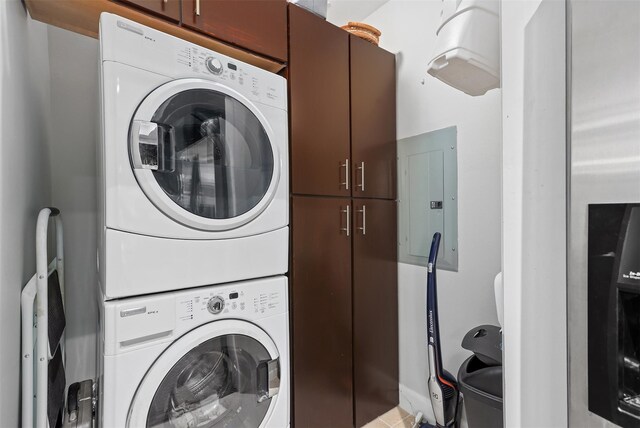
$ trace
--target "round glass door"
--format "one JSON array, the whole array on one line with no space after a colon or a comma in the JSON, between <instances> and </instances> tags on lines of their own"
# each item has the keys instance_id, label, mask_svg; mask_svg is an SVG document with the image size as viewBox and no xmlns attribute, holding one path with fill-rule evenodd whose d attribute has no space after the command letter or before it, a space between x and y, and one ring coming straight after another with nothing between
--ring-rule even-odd
<instances>
[{"instance_id":1,"label":"round glass door","mask_svg":"<svg viewBox=\"0 0 640 428\"><path fill-rule=\"evenodd\" d=\"M187 225L210 230L228 229L249 221L263 209L271 197L277 180L278 159L269 129L250 102L228 88L216 83L195 79L184 79L172 82L159 88L142 102L132 122L130 138L130 150L134 171L146 195L161 209L172 218Z\"/></svg>"},{"instance_id":2,"label":"round glass door","mask_svg":"<svg viewBox=\"0 0 640 428\"><path fill-rule=\"evenodd\" d=\"M261 362L270 359L268 352L260 343L250 337L239 335L228 335L208 340L187 353L175 364L162 381L152 400L147 419L146 427L173 427L177 428L198 427L258 427L269 409L269 400L260 400L258 372Z\"/></svg>"},{"instance_id":3,"label":"round glass door","mask_svg":"<svg viewBox=\"0 0 640 428\"><path fill-rule=\"evenodd\" d=\"M150 369L140 386L131 405L128 427L180 428L258 428L268 419L279 391L280 369L278 356L273 343L266 333L251 324L237 325L238 321L227 320L214 322L191 331L177 341L162 354Z\"/></svg>"}]
</instances>

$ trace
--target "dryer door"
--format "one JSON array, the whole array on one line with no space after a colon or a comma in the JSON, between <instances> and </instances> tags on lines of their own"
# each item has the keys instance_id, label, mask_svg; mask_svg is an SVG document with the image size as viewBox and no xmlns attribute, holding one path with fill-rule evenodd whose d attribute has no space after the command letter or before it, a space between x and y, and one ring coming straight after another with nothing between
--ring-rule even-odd
<instances>
[{"instance_id":1,"label":"dryer door","mask_svg":"<svg viewBox=\"0 0 640 428\"><path fill-rule=\"evenodd\" d=\"M148 95L136 110L130 126L129 150L132 167L139 184L150 201L173 220L193 228L212 231L233 229L251 221L267 207L275 194L280 174L280 160L272 129L255 105L239 93L221 84L202 79L179 79L161 86Z\"/></svg>"},{"instance_id":2,"label":"dryer door","mask_svg":"<svg viewBox=\"0 0 640 428\"><path fill-rule=\"evenodd\" d=\"M149 370L138 389L130 408L127 426L132 428L145 427L205 428L258 427L265 426L277 399L280 375L279 356L274 343L265 332L252 324L237 320L223 320L213 322L197 328L178 339L160 356Z\"/></svg>"}]
</instances>

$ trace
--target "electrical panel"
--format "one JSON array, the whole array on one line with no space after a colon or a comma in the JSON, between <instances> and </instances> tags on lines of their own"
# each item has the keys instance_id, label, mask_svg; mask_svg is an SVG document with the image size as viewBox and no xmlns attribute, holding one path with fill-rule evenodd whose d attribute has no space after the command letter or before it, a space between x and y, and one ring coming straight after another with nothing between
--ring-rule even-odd
<instances>
[{"instance_id":1,"label":"electrical panel","mask_svg":"<svg viewBox=\"0 0 640 428\"><path fill-rule=\"evenodd\" d=\"M437 268L452 271L458 270L457 227L457 130L455 126L438 130L399 140L398 147L399 195L399 258L400 262L426 266L431 240L435 232L440 232L442 236Z\"/></svg>"}]
</instances>

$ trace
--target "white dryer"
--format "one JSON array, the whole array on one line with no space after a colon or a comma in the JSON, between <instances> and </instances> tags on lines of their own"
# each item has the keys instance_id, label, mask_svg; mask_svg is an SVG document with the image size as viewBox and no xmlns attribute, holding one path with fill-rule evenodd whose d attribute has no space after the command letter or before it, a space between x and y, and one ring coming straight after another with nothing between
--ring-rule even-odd
<instances>
[{"instance_id":1,"label":"white dryer","mask_svg":"<svg viewBox=\"0 0 640 428\"><path fill-rule=\"evenodd\" d=\"M99 426L105 428L180 427L260 427L285 428L289 426L290 412L287 278L281 276L270 278L127 299L101 302L101 344L99 370Z\"/></svg>"},{"instance_id":2,"label":"white dryer","mask_svg":"<svg viewBox=\"0 0 640 428\"><path fill-rule=\"evenodd\" d=\"M98 165L100 170L99 199L99 268L102 291L107 299L283 274L288 265L288 141L286 81L282 77L112 14L103 13L100 21L102 126Z\"/></svg>"}]
</instances>

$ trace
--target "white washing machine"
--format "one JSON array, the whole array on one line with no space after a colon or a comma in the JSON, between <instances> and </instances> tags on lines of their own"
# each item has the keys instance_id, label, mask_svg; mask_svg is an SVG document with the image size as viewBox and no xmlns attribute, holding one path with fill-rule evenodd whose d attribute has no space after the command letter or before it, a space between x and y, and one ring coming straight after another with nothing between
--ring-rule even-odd
<instances>
[{"instance_id":1,"label":"white washing machine","mask_svg":"<svg viewBox=\"0 0 640 428\"><path fill-rule=\"evenodd\" d=\"M287 278L281 276L225 285L101 302L101 344L99 368L99 421L102 428L172 427L177 428L205 427L228 428L234 427L287 428L290 420Z\"/></svg>"},{"instance_id":2,"label":"white washing machine","mask_svg":"<svg viewBox=\"0 0 640 428\"><path fill-rule=\"evenodd\" d=\"M112 14L103 13L100 20L102 125L99 155L99 268L101 285L105 299L110 299L281 274L288 270L288 130L286 81L282 77Z\"/></svg>"}]
</instances>

